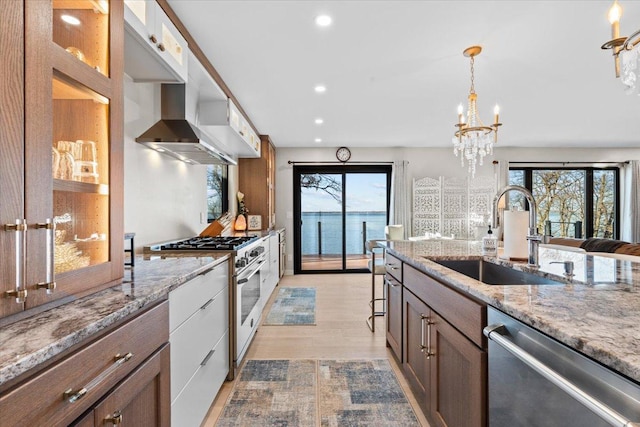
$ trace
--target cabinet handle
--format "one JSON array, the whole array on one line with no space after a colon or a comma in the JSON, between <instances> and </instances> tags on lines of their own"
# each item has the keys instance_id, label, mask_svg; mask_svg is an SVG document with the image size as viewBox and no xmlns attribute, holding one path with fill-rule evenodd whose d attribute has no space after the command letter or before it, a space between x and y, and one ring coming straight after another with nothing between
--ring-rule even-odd
<instances>
[{"instance_id":1,"label":"cabinet handle","mask_svg":"<svg viewBox=\"0 0 640 427\"><path fill-rule=\"evenodd\" d=\"M209 300L202 306L199 308L202 310L206 309L215 299L216 298L212 298Z\"/></svg>"},{"instance_id":2,"label":"cabinet handle","mask_svg":"<svg viewBox=\"0 0 640 427\"><path fill-rule=\"evenodd\" d=\"M55 276L55 268L54 264L55 260L55 225L51 218L47 218L45 223L37 223L35 227L37 229L46 229L46 256L47 260L45 281L37 283L35 286L36 289L46 289L47 294L52 294L56 287Z\"/></svg>"},{"instance_id":3,"label":"cabinet handle","mask_svg":"<svg viewBox=\"0 0 640 427\"><path fill-rule=\"evenodd\" d=\"M212 357L215 352L215 349L211 349L213 350L210 350L206 357L203 360L200 365L203 366L205 366L208 362L211 357Z\"/></svg>"},{"instance_id":4,"label":"cabinet handle","mask_svg":"<svg viewBox=\"0 0 640 427\"><path fill-rule=\"evenodd\" d=\"M115 411L112 415L104 419L104 423L110 423L114 425L118 425L122 423L123 419L123 415L122 415L121 411Z\"/></svg>"},{"instance_id":5,"label":"cabinet handle","mask_svg":"<svg viewBox=\"0 0 640 427\"><path fill-rule=\"evenodd\" d=\"M16 238L15 249L16 254L15 275L15 289L4 293L5 297L14 298L16 303L20 304L24 303L27 296L27 290L25 286L26 258L26 240L27 224L25 219L16 219L15 224L5 224L4 229L7 231L13 231L16 233L15 240Z\"/></svg>"},{"instance_id":6,"label":"cabinet handle","mask_svg":"<svg viewBox=\"0 0 640 427\"><path fill-rule=\"evenodd\" d=\"M157 46L158 49L162 52L164 52L166 50L164 45L163 43L159 43Z\"/></svg>"},{"instance_id":7,"label":"cabinet handle","mask_svg":"<svg viewBox=\"0 0 640 427\"><path fill-rule=\"evenodd\" d=\"M422 353L424 353L427 348L425 344L425 320L429 320L429 317L424 315L425 314L421 314L421 339L420 346L419 346Z\"/></svg>"},{"instance_id":8,"label":"cabinet handle","mask_svg":"<svg viewBox=\"0 0 640 427\"><path fill-rule=\"evenodd\" d=\"M155 34L151 34L149 37L150 41L155 44L157 43L157 36L156 38Z\"/></svg>"},{"instance_id":9,"label":"cabinet handle","mask_svg":"<svg viewBox=\"0 0 640 427\"><path fill-rule=\"evenodd\" d=\"M386 283L393 288L394 288L398 286L398 284L391 281L392 280L385 279Z\"/></svg>"},{"instance_id":10,"label":"cabinet handle","mask_svg":"<svg viewBox=\"0 0 640 427\"><path fill-rule=\"evenodd\" d=\"M198 276L206 275L207 274L215 269L215 265L214 267L211 267L205 270L197 275Z\"/></svg>"},{"instance_id":11,"label":"cabinet handle","mask_svg":"<svg viewBox=\"0 0 640 427\"><path fill-rule=\"evenodd\" d=\"M128 361L133 357L133 353L130 352L124 355L117 354L114 358L114 363L97 376L81 389L75 392L71 388L63 392L63 399L67 400L69 403L73 403L80 399L97 386L106 378L116 370L124 363Z\"/></svg>"},{"instance_id":12,"label":"cabinet handle","mask_svg":"<svg viewBox=\"0 0 640 427\"><path fill-rule=\"evenodd\" d=\"M431 320L427 318L427 343L426 358L429 359L433 356L435 355L435 353L431 351L431 325L435 323Z\"/></svg>"},{"instance_id":13,"label":"cabinet handle","mask_svg":"<svg viewBox=\"0 0 640 427\"><path fill-rule=\"evenodd\" d=\"M386 266L390 268L392 270L398 270L399 268L394 265L396 264L392 263L387 263Z\"/></svg>"}]
</instances>

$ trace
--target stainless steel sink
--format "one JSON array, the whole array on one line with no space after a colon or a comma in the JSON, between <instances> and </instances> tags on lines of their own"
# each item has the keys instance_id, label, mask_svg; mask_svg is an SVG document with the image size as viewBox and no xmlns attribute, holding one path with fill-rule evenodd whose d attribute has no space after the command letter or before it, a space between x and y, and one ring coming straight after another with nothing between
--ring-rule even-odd
<instances>
[{"instance_id":1,"label":"stainless steel sink","mask_svg":"<svg viewBox=\"0 0 640 427\"><path fill-rule=\"evenodd\" d=\"M531 273L524 272L500 265L495 264L481 260L431 260L434 262L469 277L490 285L546 285L553 284L564 285L565 283L536 275Z\"/></svg>"}]
</instances>

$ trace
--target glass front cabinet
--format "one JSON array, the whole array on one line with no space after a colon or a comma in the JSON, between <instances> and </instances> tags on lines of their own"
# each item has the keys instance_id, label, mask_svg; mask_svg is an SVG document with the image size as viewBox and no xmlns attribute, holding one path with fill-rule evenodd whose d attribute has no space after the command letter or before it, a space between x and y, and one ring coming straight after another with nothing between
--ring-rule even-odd
<instances>
[{"instance_id":1,"label":"glass front cabinet","mask_svg":"<svg viewBox=\"0 0 640 427\"><path fill-rule=\"evenodd\" d=\"M0 43L3 58L0 88L2 134L0 138L0 212L3 229L0 233L0 273L2 297L0 303L0 317L6 317L37 307L49 307L118 283L123 275L123 81L123 3L116 0L0 1L0 22L3 34Z\"/></svg>"}]
</instances>

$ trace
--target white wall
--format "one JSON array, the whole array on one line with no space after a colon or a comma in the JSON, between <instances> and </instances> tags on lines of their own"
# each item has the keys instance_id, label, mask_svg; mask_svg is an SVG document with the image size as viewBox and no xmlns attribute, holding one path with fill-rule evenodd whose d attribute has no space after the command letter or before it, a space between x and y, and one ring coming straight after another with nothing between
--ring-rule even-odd
<instances>
[{"instance_id":1,"label":"white wall","mask_svg":"<svg viewBox=\"0 0 640 427\"><path fill-rule=\"evenodd\" d=\"M146 130L160 118L160 93L158 84L142 83L135 83L125 78L124 173L124 224L125 232L136 232L135 243L138 250L145 245L163 241L189 237L199 234L206 226L206 165L188 165L171 157L164 155L135 142L135 138ZM229 167L230 194L230 207L234 212L236 208L235 195L237 188L237 167ZM200 214L204 215L204 222L201 221Z\"/></svg>"},{"instance_id":2,"label":"white wall","mask_svg":"<svg viewBox=\"0 0 640 427\"><path fill-rule=\"evenodd\" d=\"M427 176L434 177L442 176L453 177L463 177L468 175L467 167L461 167L459 157L455 157L452 148L352 148L351 161L368 162L392 162L398 160L409 160L408 171L409 181ZM324 161L331 162L336 161L335 148L276 148L276 222L278 227L285 227L287 235L287 273L291 274L293 270L293 167L288 161L302 162L307 161ZM511 162L620 162L633 159L640 159L640 149L592 149L570 148L565 149L513 148L503 148L498 146L494 152L494 157L485 157L485 165L477 167L476 176L494 176L493 160L507 160ZM411 188L407 189L408 200L411 200Z\"/></svg>"}]
</instances>

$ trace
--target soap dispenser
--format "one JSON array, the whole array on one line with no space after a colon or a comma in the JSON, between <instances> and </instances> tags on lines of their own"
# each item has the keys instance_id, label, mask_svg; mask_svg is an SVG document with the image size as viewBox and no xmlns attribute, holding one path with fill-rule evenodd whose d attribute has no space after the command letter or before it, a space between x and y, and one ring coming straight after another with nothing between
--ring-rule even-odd
<instances>
[{"instance_id":1,"label":"soap dispenser","mask_svg":"<svg viewBox=\"0 0 640 427\"><path fill-rule=\"evenodd\" d=\"M482 239L482 255L489 256L497 256L497 245L498 247L497 237L494 235L490 225L489 224L487 234Z\"/></svg>"}]
</instances>

